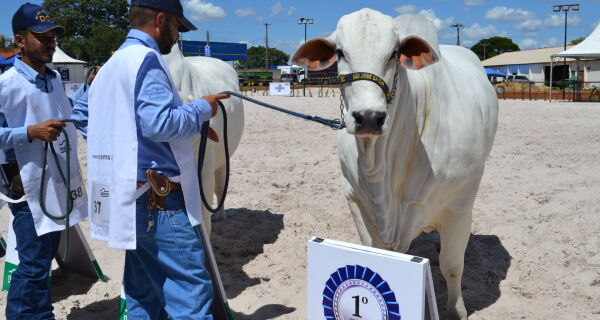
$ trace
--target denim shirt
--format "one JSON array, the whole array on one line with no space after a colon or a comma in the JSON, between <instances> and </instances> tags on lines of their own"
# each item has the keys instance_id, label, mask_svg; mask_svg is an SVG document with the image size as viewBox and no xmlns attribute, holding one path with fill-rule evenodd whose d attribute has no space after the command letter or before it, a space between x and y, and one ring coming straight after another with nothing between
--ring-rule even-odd
<instances>
[{"instance_id":1,"label":"denim shirt","mask_svg":"<svg viewBox=\"0 0 600 320\"><path fill-rule=\"evenodd\" d=\"M146 174L146 169L150 168L168 177L174 177L180 175L180 171L168 142L183 139L187 139L199 133L203 122L210 120L212 113L212 109L207 101L202 99L181 105L175 105L175 96L177 89L172 87L167 74L168 70L164 70L155 54L149 53L145 58L137 74L134 93L138 142L138 181L147 181ZM128 33L126 41L120 46L119 50L132 45L142 45L160 53L158 45L152 37L143 31L133 29Z\"/></svg>"}]
</instances>

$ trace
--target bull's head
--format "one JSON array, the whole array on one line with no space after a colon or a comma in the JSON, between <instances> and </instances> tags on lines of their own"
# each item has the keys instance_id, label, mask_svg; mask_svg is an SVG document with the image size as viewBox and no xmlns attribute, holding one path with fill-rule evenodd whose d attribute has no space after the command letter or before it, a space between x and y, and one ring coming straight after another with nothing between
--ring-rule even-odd
<instances>
[{"instance_id":1,"label":"bull's head","mask_svg":"<svg viewBox=\"0 0 600 320\"><path fill-rule=\"evenodd\" d=\"M428 20L418 15L405 15L394 20L390 17L368 8L340 18L336 31L330 37L312 39L301 46L293 56L292 63L305 66L312 70L321 70L329 67L338 61L338 75L349 75L359 73L375 75L374 79L381 78L386 82L382 85L381 81L351 81L341 84L346 104L344 119L348 133L360 136L378 136L386 133L390 126L388 105L394 107L382 89L386 83L391 93L395 91L396 80L399 65L403 68L417 70L437 62L440 56L437 40L437 32ZM400 77L399 81L405 81L405 77ZM355 75L353 80L358 80L359 76Z\"/></svg>"}]
</instances>

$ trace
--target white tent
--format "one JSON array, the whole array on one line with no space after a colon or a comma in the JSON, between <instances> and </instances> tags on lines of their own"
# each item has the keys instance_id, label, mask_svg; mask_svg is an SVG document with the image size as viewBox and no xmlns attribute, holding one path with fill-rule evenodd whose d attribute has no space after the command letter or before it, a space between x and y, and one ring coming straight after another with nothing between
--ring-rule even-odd
<instances>
[{"instance_id":1,"label":"white tent","mask_svg":"<svg viewBox=\"0 0 600 320\"><path fill-rule=\"evenodd\" d=\"M57 46L53 57L53 62L51 63L58 64L87 64L87 62L75 59L69 56Z\"/></svg>"},{"instance_id":2,"label":"white tent","mask_svg":"<svg viewBox=\"0 0 600 320\"><path fill-rule=\"evenodd\" d=\"M559 58L568 58L575 59L578 66L580 60L593 60L600 59L600 23L596 28L588 37L578 44L573 47L561 52L551 55L551 60L550 93L550 102L552 99L552 77L553 65L554 59Z\"/></svg>"}]
</instances>

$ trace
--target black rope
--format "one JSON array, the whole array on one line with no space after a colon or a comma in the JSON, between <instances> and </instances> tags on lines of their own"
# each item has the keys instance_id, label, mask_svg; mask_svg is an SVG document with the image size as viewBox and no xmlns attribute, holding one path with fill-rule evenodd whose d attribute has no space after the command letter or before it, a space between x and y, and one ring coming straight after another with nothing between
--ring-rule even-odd
<instances>
[{"instance_id":1,"label":"black rope","mask_svg":"<svg viewBox=\"0 0 600 320\"><path fill-rule=\"evenodd\" d=\"M198 178L200 189L201 198L204 205L211 213L216 213L222 209L224 204L227 193L230 173L230 162L228 141L227 118L226 110L221 101L219 103L223 116L223 133L226 171L224 188L222 197L216 208L213 209L209 204L206 198L201 178L202 174L203 164L205 157L208 136L210 121L207 121L202 124L201 133L201 138L199 147L198 166Z\"/></svg>"},{"instance_id":2,"label":"black rope","mask_svg":"<svg viewBox=\"0 0 600 320\"><path fill-rule=\"evenodd\" d=\"M201 199L205 207L212 213L216 213L222 209L224 204L228 189L230 170L230 165L227 126L227 118L226 109L220 100L219 102L220 108L223 114L223 132L226 172L224 188L222 196L216 208L212 208L207 201L202 182L201 175L202 177L203 164L206 154L206 150L209 128L210 121L203 122L201 130L201 138L199 148L197 169L198 167L198 178L201 194ZM263 102L257 100L232 91L224 91L219 94L228 94L254 103L267 108L281 112L310 121L316 122L337 130L343 129L346 125L339 119L330 120L315 116L311 116L285 109Z\"/></svg>"},{"instance_id":3,"label":"black rope","mask_svg":"<svg viewBox=\"0 0 600 320\"><path fill-rule=\"evenodd\" d=\"M263 102L257 100L243 95L239 93L229 91L225 91L220 94L228 94L239 98L245 100L249 101L264 107L281 112L300 118L310 121L316 122L325 125L334 129L339 130L344 128L340 119L335 119L331 120L322 118L317 116L312 116L296 112L279 107Z\"/></svg>"},{"instance_id":4,"label":"black rope","mask_svg":"<svg viewBox=\"0 0 600 320\"><path fill-rule=\"evenodd\" d=\"M40 207L44 215L55 221L65 220L65 249L63 259L64 261L67 257L69 245L69 237L70 217L73 207L73 203L74 199L71 195L71 176L70 159L71 146L68 134L66 129L61 127L60 129L65 138L66 158L66 175L63 171L58 159L59 157L55 150L53 142L45 142L43 157L39 197L39 201ZM56 215L48 212L45 203L45 182L46 178L48 149L51 150L55 163L59 172L60 177L65 185L66 189L66 213L61 215ZM65 123L74 121L69 119L61 120L60 121Z\"/></svg>"}]
</instances>

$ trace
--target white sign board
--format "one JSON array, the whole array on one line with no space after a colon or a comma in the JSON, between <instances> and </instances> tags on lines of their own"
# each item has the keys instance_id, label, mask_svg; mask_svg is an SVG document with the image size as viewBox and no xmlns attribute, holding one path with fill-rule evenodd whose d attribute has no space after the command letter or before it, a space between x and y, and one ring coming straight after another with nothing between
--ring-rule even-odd
<instances>
[{"instance_id":1,"label":"white sign board","mask_svg":"<svg viewBox=\"0 0 600 320\"><path fill-rule=\"evenodd\" d=\"M270 83L270 95L273 96L291 96L291 88L290 83L284 82L274 82Z\"/></svg>"},{"instance_id":2,"label":"white sign board","mask_svg":"<svg viewBox=\"0 0 600 320\"><path fill-rule=\"evenodd\" d=\"M430 319L439 320L429 263L427 259L374 248L318 238L313 238L308 243L308 286L307 290L308 306L307 319L312 320L322 319L351 320L363 319L376 320L425 320L425 298L428 297Z\"/></svg>"}]
</instances>

